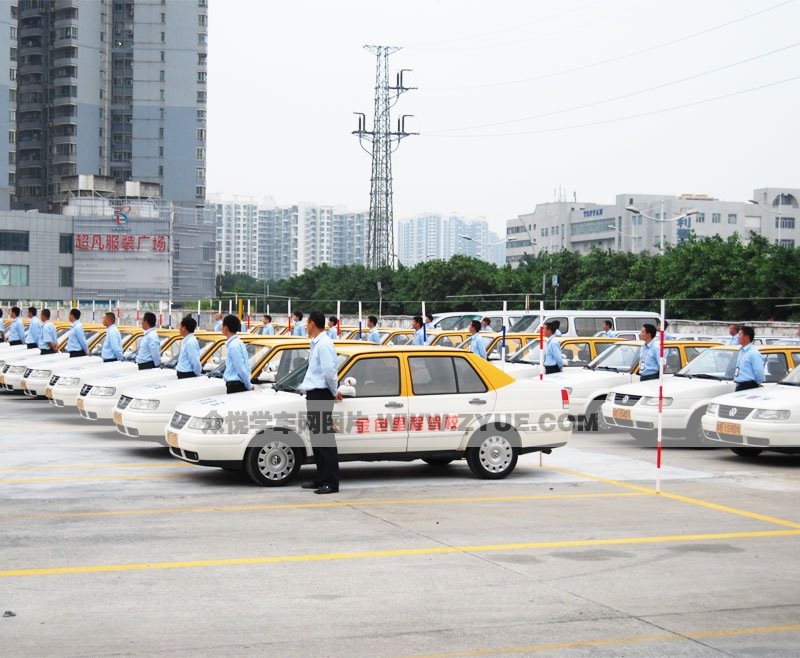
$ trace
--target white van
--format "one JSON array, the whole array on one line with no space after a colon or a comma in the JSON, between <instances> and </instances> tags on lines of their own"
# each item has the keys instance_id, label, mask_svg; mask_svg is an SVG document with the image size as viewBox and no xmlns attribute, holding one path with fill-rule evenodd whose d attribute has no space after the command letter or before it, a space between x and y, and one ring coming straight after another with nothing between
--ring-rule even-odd
<instances>
[{"instance_id":1,"label":"white van","mask_svg":"<svg viewBox=\"0 0 800 658\"><path fill-rule=\"evenodd\" d=\"M467 312L458 312L437 314L432 317L435 330L450 330L455 331L466 330L472 320L480 321L485 317L490 318L491 331L501 331L504 325L507 331L516 330L515 324L526 316L526 312L521 310L515 311L501 311Z\"/></svg>"},{"instance_id":2,"label":"white van","mask_svg":"<svg viewBox=\"0 0 800 658\"><path fill-rule=\"evenodd\" d=\"M604 321L611 321L613 330L622 332L635 331L637 335L643 324L651 324L655 326L659 323L659 314L641 311L616 311L566 310L544 310L545 322L557 319L560 323L560 330L564 336L575 336L588 337L596 335L604 330ZM513 326L513 331L518 333L539 331L540 314L531 312L520 319Z\"/></svg>"}]
</instances>

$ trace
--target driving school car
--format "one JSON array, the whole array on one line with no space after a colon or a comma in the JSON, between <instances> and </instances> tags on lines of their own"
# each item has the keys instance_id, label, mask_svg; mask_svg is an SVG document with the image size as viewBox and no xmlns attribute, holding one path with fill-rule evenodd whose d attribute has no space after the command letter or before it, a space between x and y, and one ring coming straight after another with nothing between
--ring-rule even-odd
<instances>
[{"instance_id":1,"label":"driving school car","mask_svg":"<svg viewBox=\"0 0 800 658\"><path fill-rule=\"evenodd\" d=\"M586 366L603 351L611 345L621 342L619 338L591 337L569 337L560 339L561 350L565 368L580 367ZM540 372L540 358L541 354L538 337L512 353L506 361L495 365L516 378L529 378L538 377Z\"/></svg>"},{"instance_id":2,"label":"driving school car","mask_svg":"<svg viewBox=\"0 0 800 658\"><path fill-rule=\"evenodd\" d=\"M374 349L338 345L336 349L339 362L338 375L343 400L333 406L339 461L422 460L439 466L465 457L474 475L489 479L504 478L514 470L519 454L549 450L566 444L573 428L567 414L568 396L561 387L548 382L515 380L475 354L456 349L418 346ZM255 483L266 486L285 485L295 478L302 464L313 460L307 421L306 398L296 390L306 373L300 368L269 390L206 398L178 405L165 433L172 455L189 463L233 469L244 469Z\"/></svg>"}]
</instances>

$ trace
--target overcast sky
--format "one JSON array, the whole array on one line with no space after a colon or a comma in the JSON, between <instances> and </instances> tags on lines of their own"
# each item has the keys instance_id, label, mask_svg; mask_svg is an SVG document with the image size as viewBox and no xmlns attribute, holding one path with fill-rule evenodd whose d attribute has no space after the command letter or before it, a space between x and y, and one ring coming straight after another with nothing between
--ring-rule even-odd
<instances>
[{"instance_id":1,"label":"overcast sky","mask_svg":"<svg viewBox=\"0 0 800 658\"><path fill-rule=\"evenodd\" d=\"M610 203L622 192L657 194L705 193L727 200L748 200L754 188L769 186L799 187L800 0L492 0L210 0L208 192L227 195L272 196L279 205L305 201L369 209L370 157L357 145L355 112L365 112L371 128L376 58L363 44L402 46L390 59L391 70L414 69L405 82L419 88L403 95L393 113L416 115L405 128L422 133L405 139L393 157L395 220L429 211L487 218L494 230L503 231L505 221L561 195L585 202Z\"/></svg>"}]
</instances>

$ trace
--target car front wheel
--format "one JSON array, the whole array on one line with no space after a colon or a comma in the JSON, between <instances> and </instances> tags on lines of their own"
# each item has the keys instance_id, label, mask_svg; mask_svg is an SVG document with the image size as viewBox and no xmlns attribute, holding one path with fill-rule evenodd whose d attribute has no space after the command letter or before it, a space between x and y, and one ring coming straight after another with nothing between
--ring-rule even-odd
<instances>
[{"instance_id":1,"label":"car front wheel","mask_svg":"<svg viewBox=\"0 0 800 658\"><path fill-rule=\"evenodd\" d=\"M762 449L756 448L740 447L742 448L731 448L732 452L741 457L754 457L759 455L762 451Z\"/></svg>"},{"instance_id":2,"label":"car front wheel","mask_svg":"<svg viewBox=\"0 0 800 658\"><path fill-rule=\"evenodd\" d=\"M516 465L518 457L518 450L513 445L507 434L496 430L490 430L480 434L472 447L468 448L466 455L468 465L473 474L482 479L502 479L513 471Z\"/></svg>"},{"instance_id":3,"label":"car front wheel","mask_svg":"<svg viewBox=\"0 0 800 658\"><path fill-rule=\"evenodd\" d=\"M301 461L298 451L283 440L275 439L261 445L248 448L245 459L245 468L247 473L253 481L262 486L283 486L292 481L297 474L301 466Z\"/></svg>"}]
</instances>

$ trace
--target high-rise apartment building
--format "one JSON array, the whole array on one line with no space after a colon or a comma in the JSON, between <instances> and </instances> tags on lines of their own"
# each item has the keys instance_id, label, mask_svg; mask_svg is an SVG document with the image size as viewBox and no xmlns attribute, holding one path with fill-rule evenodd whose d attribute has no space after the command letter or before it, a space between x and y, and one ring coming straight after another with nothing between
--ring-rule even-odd
<instances>
[{"instance_id":1,"label":"high-rise apartment building","mask_svg":"<svg viewBox=\"0 0 800 658\"><path fill-rule=\"evenodd\" d=\"M110 177L117 182L134 180L161 185L161 197L182 205L201 204L205 198L206 154L207 0L19 0L12 4L9 31L12 58L16 57L16 93L9 89L10 98L16 98L16 116L16 172L7 171L7 178L14 181L17 208L45 210L59 207L65 201L60 188L61 177L90 174Z\"/></svg>"},{"instance_id":2,"label":"high-rise apartment building","mask_svg":"<svg viewBox=\"0 0 800 658\"><path fill-rule=\"evenodd\" d=\"M504 264L503 244L495 233L489 230L488 222L484 219L471 220L460 216L429 213L401 221L398 226L398 258L404 266L413 266L424 261L438 259L449 260L453 255L463 254L500 265Z\"/></svg>"}]
</instances>

